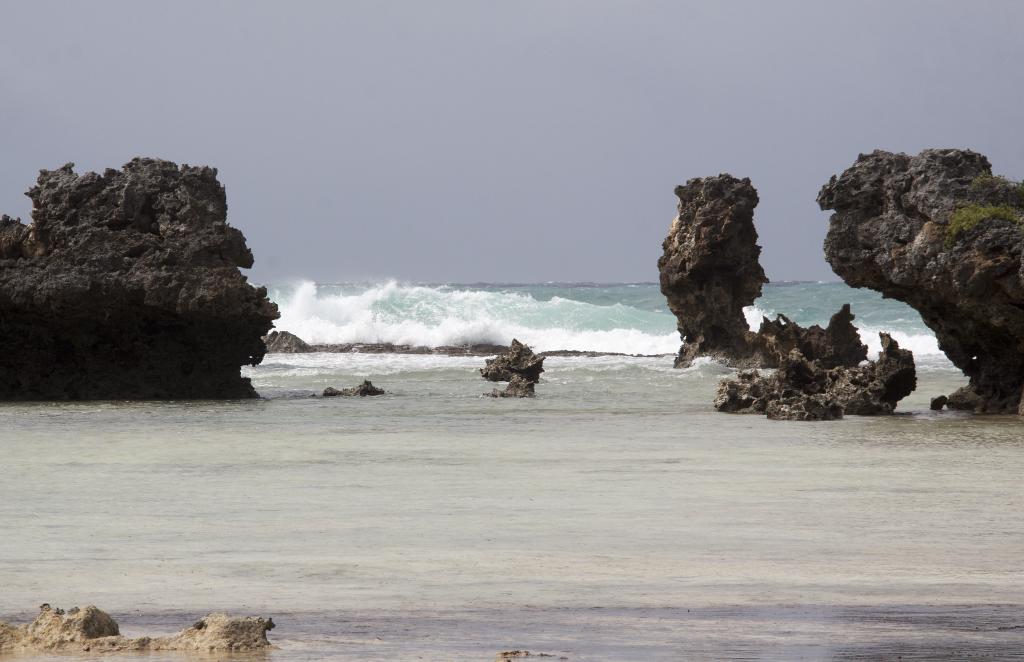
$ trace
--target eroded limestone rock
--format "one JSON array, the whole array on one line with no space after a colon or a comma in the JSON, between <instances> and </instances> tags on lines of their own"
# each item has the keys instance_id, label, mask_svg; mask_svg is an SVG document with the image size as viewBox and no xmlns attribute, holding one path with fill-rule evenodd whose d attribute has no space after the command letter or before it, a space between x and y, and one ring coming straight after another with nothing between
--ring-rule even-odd
<instances>
[{"instance_id":1,"label":"eroded limestone rock","mask_svg":"<svg viewBox=\"0 0 1024 662\"><path fill-rule=\"evenodd\" d=\"M713 177L695 178L674 190L679 200L677 214L663 243L663 253L658 262L661 292L666 296L669 308L676 317L683 344L677 359L677 366L687 366L698 354L726 357L747 355L749 330L743 312L761 293L761 285L769 281L759 263L760 248L752 217L759 198L749 179L738 179L727 173Z\"/></svg>"},{"instance_id":2,"label":"eroded limestone rock","mask_svg":"<svg viewBox=\"0 0 1024 662\"><path fill-rule=\"evenodd\" d=\"M780 314L774 321L764 318L758 333L750 332L742 309L754 303L767 279L758 261L760 252L752 216L759 199L749 179L740 180L727 174L691 180L674 191L679 199L678 211L663 245L663 253L658 263L661 288L674 315L683 341L675 361L675 367L687 367L699 356L708 356L737 367L778 367L794 348L830 367L841 365L854 366L866 358L867 351L852 323L854 317L847 304L833 316L826 330L816 325L806 329Z\"/></svg>"},{"instance_id":3,"label":"eroded limestone rock","mask_svg":"<svg viewBox=\"0 0 1024 662\"><path fill-rule=\"evenodd\" d=\"M537 355L527 346L514 338L508 349L503 353L492 359L487 359L485 367L480 369L481 376L490 381L505 381L510 382L504 390L495 389L485 395L493 397L531 397L535 394L534 387L544 370L543 366L544 356Z\"/></svg>"},{"instance_id":4,"label":"eroded limestone rock","mask_svg":"<svg viewBox=\"0 0 1024 662\"><path fill-rule=\"evenodd\" d=\"M833 176L817 196L822 210L834 210L825 244L826 257L836 273L852 287L868 287L913 306L936 335L941 349L970 379L968 390L949 395L949 408L998 413L1017 413L1024 383L1024 235L1020 229L1024 214L1024 190L1018 184L992 175L990 163L982 154L959 149L930 149L915 156L879 151L860 155L853 165L837 177ZM950 224L958 209L974 212L977 223L955 232Z\"/></svg>"},{"instance_id":5,"label":"eroded limestone rock","mask_svg":"<svg viewBox=\"0 0 1024 662\"><path fill-rule=\"evenodd\" d=\"M714 403L716 409L723 412L764 413L768 418L784 420L834 420L846 415L880 415L893 413L899 400L910 394L916 386L916 372L912 352L901 348L888 334L881 333L882 349L877 359L858 366L837 366L829 368L820 360L809 360L797 349L793 349L774 373L765 374L755 370L741 371L735 378L723 380L719 386Z\"/></svg>"},{"instance_id":6,"label":"eroded limestone rock","mask_svg":"<svg viewBox=\"0 0 1024 662\"><path fill-rule=\"evenodd\" d=\"M208 652L253 651L271 647L266 634L274 625L272 619L257 617L234 617L218 613L207 615L188 628L168 637L150 637L128 638L120 635L118 624L106 613L94 606L69 609L66 613L45 603L34 621L21 627L0 622L0 653L158 651L204 651Z\"/></svg>"},{"instance_id":7,"label":"eroded limestone rock","mask_svg":"<svg viewBox=\"0 0 1024 662\"><path fill-rule=\"evenodd\" d=\"M241 232L227 224L226 196L214 168L188 166L155 159L134 159L120 170L76 175L71 164L40 172L36 185L27 194L34 202L30 226L5 216L0 219L0 380L0 399L152 399L256 397L248 379L241 378L239 366L259 364L266 352L262 338L279 314L263 288L252 287L238 269L252 267L253 257Z\"/></svg>"},{"instance_id":8,"label":"eroded limestone rock","mask_svg":"<svg viewBox=\"0 0 1024 662\"><path fill-rule=\"evenodd\" d=\"M544 357L536 355L530 348L514 338L508 349L494 358L485 360L485 367L480 369L481 376L490 381L510 381L514 375L520 375L528 381L536 383L544 371L543 365Z\"/></svg>"}]
</instances>

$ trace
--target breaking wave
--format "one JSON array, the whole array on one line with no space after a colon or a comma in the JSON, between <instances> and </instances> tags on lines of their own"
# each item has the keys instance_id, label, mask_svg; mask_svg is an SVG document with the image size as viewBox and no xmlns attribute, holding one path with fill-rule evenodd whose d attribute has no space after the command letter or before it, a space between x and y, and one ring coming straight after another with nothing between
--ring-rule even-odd
<instances>
[{"instance_id":1,"label":"breaking wave","mask_svg":"<svg viewBox=\"0 0 1024 662\"><path fill-rule=\"evenodd\" d=\"M290 292L277 291L272 294L280 307L281 317L275 325L314 343L387 343L434 346L482 343L507 344L515 337L539 351L566 349L573 350L646 354L675 353L679 343L673 319L666 311L642 310L619 302L602 305L556 296L538 297L529 292L494 289L471 289L401 285L394 281L362 288L338 286L328 288L309 282L302 282Z\"/></svg>"},{"instance_id":2,"label":"breaking wave","mask_svg":"<svg viewBox=\"0 0 1024 662\"><path fill-rule=\"evenodd\" d=\"M433 286L401 284L391 281L366 285L320 285L310 282L271 289L271 296L278 304L282 315L275 327L292 332L311 343L385 343L434 346L482 343L506 344L516 337L538 351L572 350L634 354L675 354L680 344L675 318L670 314L656 284L624 284L616 285L570 284ZM879 331L886 331L918 357L942 356L935 338L911 308L866 290L855 290L838 283L790 283L765 286L764 296L745 310L748 325L756 331L763 316L773 317L778 310L802 325L824 324L843 303L851 302L861 336L873 356L880 350Z\"/></svg>"}]
</instances>

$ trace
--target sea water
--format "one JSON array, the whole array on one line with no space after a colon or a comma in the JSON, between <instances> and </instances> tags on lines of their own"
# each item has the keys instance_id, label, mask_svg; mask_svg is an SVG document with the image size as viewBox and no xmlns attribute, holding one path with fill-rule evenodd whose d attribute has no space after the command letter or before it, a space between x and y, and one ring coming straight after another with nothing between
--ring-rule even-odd
<instances>
[{"instance_id":1,"label":"sea water","mask_svg":"<svg viewBox=\"0 0 1024 662\"><path fill-rule=\"evenodd\" d=\"M479 378L480 357L371 354L279 354L245 371L264 399L238 402L2 404L0 420L0 620L27 621L41 601L65 607L94 603L112 613L128 635L172 633L212 610L273 616L275 648L261 660L491 660L499 650L525 649L575 660L790 659L1006 659L1024 651L1024 492L1024 425L1015 417L982 417L928 410L929 399L966 383L911 308L832 282L771 284L747 315L751 324L780 311L801 324L822 323L845 302L851 303L864 340L877 352L877 331L888 331L916 355L919 385L893 416L808 424L717 413L711 405L716 384L731 371L707 360L683 371L671 368L679 334L655 284L436 285L299 283L270 288L283 313L277 325L312 342L385 342L434 345L521 340L540 350L571 349L650 355L549 358L534 400L482 398L494 385ZM367 377L389 394L374 398L312 398L324 388L352 386Z\"/></svg>"}]
</instances>

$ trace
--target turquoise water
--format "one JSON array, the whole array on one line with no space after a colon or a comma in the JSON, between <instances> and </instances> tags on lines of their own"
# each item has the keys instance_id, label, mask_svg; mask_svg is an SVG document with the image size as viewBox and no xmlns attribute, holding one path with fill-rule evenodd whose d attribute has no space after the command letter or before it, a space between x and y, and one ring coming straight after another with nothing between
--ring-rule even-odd
<instances>
[{"instance_id":1,"label":"turquoise water","mask_svg":"<svg viewBox=\"0 0 1024 662\"><path fill-rule=\"evenodd\" d=\"M710 405L717 382L730 370L709 362L674 371L670 356L550 358L534 400L494 400L480 395L494 386L478 377L481 357L342 354L273 355L246 372L265 399L241 402L0 404L0 619L27 620L40 602L67 606L94 603L113 612L129 635L170 633L214 609L274 616L272 660L492 660L499 650L528 649L579 661L715 659L1004 659L1024 649L1021 554L1024 549L1024 424L1015 417L978 417L928 410L928 399L965 383L943 357L920 353L920 387L889 417L800 424L716 413ZM679 341L654 285L472 287L381 285L306 287L276 294L288 320L354 341L373 341L365 332L423 337L500 341L515 332L534 342L604 341L630 353L663 340L671 353ZM865 327L897 330L927 349L930 336L905 306L837 285L795 284L767 287L759 309L785 311L801 323L822 322L847 300ZM365 377L389 392L379 398L310 398L326 386L350 386ZM153 662L181 657L124 657Z\"/></svg>"},{"instance_id":2,"label":"turquoise water","mask_svg":"<svg viewBox=\"0 0 1024 662\"><path fill-rule=\"evenodd\" d=\"M317 285L309 282L271 288L271 294L283 313L276 327L290 331L313 343L379 342L435 346L468 343L507 343L515 336L539 350L567 349L645 354L674 353L680 344L675 322L656 284L411 285L392 282L373 284ZM755 329L763 316L782 312L801 325L824 324L845 303L851 303L867 343L877 349L877 331L890 331L901 343L921 355L940 355L933 337L913 309L868 290L856 290L840 283L784 283L765 286L763 297L747 310L749 324Z\"/></svg>"}]
</instances>

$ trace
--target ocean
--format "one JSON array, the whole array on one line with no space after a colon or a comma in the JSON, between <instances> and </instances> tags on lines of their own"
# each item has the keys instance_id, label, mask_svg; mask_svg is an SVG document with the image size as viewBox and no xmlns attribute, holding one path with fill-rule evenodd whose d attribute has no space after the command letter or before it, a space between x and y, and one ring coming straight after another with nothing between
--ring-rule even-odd
<instances>
[{"instance_id":1,"label":"ocean","mask_svg":"<svg viewBox=\"0 0 1024 662\"><path fill-rule=\"evenodd\" d=\"M837 422L801 423L718 413L711 406L716 384L732 371L707 360L681 371L671 368L679 337L656 283L422 285L389 282L356 284L293 283L269 288L283 315L276 326L315 343L368 342L426 345L526 342L538 351L566 349L641 355L549 358L535 399L482 398L495 385L480 378L481 357L381 354L269 354L260 366L243 369L263 398L255 401L0 403L0 620L28 621L42 601L61 606L95 604L115 615L127 635L171 633L212 610L273 616L271 660L491 660L501 650L524 649L574 661L725 659L814 660L1013 658L1024 652L1024 424L1018 418L929 411L929 399L966 384L912 308L838 283L772 283L747 314L751 324L780 311L800 324L823 323L847 301L873 354L879 350L878 331L889 331L918 360L918 389L889 417L849 417ZM327 386L351 387L365 378L389 393L375 398L312 398ZM181 656L119 655L117 659L180 660ZM93 660L65 655L19 659Z\"/></svg>"}]
</instances>

